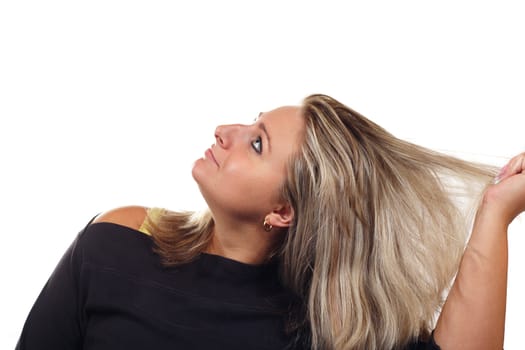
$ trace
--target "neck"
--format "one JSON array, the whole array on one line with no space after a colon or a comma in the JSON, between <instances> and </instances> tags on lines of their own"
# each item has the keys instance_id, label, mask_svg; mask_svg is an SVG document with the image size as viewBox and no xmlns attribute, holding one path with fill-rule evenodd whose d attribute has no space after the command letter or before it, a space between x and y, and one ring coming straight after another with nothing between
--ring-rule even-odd
<instances>
[{"instance_id":1,"label":"neck","mask_svg":"<svg viewBox=\"0 0 525 350\"><path fill-rule=\"evenodd\" d=\"M265 232L262 227L256 227L252 224L241 223L229 224L229 225L216 220L212 234L212 239L206 250L207 253L218 255L247 264L257 265L265 263L268 259L270 253L275 246L278 234L275 232Z\"/></svg>"}]
</instances>

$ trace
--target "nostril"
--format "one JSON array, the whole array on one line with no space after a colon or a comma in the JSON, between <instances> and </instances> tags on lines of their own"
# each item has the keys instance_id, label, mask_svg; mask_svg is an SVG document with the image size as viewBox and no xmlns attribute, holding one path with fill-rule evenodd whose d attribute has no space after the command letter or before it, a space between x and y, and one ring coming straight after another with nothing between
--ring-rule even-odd
<instances>
[{"instance_id":1,"label":"nostril","mask_svg":"<svg viewBox=\"0 0 525 350\"><path fill-rule=\"evenodd\" d=\"M219 126L218 126L215 131L214 135L218 144L222 146L224 145L224 141L222 137L221 138L222 128Z\"/></svg>"}]
</instances>

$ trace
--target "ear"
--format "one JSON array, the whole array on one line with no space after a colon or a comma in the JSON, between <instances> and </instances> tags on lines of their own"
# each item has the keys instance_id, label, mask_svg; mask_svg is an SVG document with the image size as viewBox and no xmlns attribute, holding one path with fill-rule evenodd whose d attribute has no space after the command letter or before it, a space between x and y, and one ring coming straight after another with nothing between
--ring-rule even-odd
<instances>
[{"instance_id":1,"label":"ear","mask_svg":"<svg viewBox=\"0 0 525 350\"><path fill-rule=\"evenodd\" d=\"M275 209L269 214L265 218L268 223L275 227L289 227L293 221L294 217L294 211L292 207L288 204L279 207Z\"/></svg>"}]
</instances>

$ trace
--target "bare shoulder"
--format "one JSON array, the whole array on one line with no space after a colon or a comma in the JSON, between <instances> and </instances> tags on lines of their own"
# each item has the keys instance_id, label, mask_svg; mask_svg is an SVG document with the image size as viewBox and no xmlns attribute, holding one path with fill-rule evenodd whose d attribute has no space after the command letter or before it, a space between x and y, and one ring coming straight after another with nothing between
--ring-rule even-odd
<instances>
[{"instance_id":1,"label":"bare shoulder","mask_svg":"<svg viewBox=\"0 0 525 350\"><path fill-rule=\"evenodd\" d=\"M123 207L119 207L105 212L99 215L94 219L93 223L107 222L117 224L135 229L139 229L146 217L148 208L140 206L125 206Z\"/></svg>"}]
</instances>

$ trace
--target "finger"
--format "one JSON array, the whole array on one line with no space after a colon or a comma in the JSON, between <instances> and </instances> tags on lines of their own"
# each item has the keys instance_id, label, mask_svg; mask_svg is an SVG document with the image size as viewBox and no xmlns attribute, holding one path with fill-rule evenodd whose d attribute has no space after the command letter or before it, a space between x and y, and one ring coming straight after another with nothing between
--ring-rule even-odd
<instances>
[{"instance_id":1,"label":"finger","mask_svg":"<svg viewBox=\"0 0 525 350\"><path fill-rule=\"evenodd\" d=\"M521 173L525 170L525 153L522 153L512 159L509 167L507 171L508 175L509 176L510 176Z\"/></svg>"},{"instance_id":2,"label":"finger","mask_svg":"<svg viewBox=\"0 0 525 350\"><path fill-rule=\"evenodd\" d=\"M525 153L521 153L510 160L501 170L499 174L496 178L496 183L500 182L505 179L514 175L519 174L525 172Z\"/></svg>"}]
</instances>

